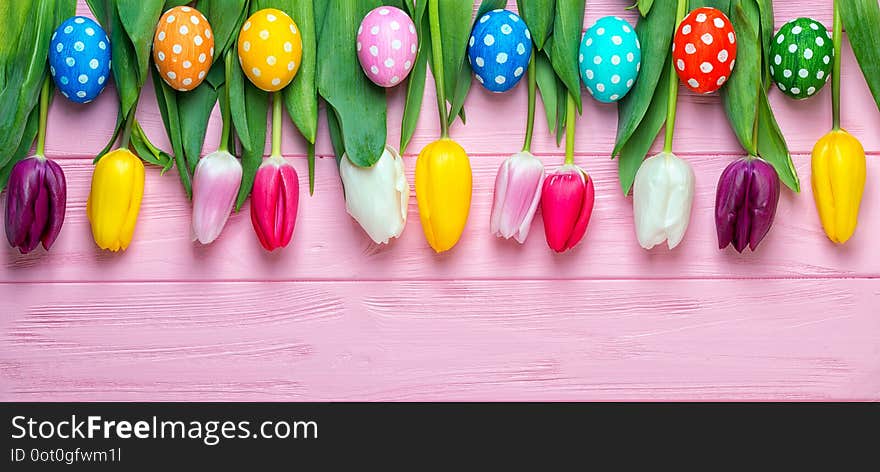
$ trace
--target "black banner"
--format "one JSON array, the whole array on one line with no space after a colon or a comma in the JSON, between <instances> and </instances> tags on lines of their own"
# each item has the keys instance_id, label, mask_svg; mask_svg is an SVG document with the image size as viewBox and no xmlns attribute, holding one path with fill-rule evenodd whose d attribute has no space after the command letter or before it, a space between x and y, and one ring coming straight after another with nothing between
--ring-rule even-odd
<instances>
[{"instance_id":1,"label":"black banner","mask_svg":"<svg viewBox=\"0 0 880 472\"><path fill-rule=\"evenodd\" d=\"M572 459L590 465L599 457L612 457L619 465L646 459L660 461L731 448L738 455L763 452L784 453L790 447L794 457L825 450L834 442L845 444L848 450L842 461L873 453L878 443L876 432L880 423L880 404L678 404L346 403L235 403L229 404L139 403L2 403L4 470L140 470L144 467L171 467L171 471L188 466L251 470L257 465L310 466L308 470L333 470L350 465L373 466L410 465L409 471L442 464L466 466L476 457L495 464L525 465L527 460L542 464L541 470L565 470Z\"/></svg>"}]
</instances>

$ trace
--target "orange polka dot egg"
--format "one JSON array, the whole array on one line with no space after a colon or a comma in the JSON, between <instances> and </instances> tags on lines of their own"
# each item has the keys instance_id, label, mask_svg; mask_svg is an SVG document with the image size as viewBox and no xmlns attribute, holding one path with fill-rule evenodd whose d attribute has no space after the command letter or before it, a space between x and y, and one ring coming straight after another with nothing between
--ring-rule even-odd
<instances>
[{"instance_id":1,"label":"orange polka dot egg","mask_svg":"<svg viewBox=\"0 0 880 472\"><path fill-rule=\"evenodd\" d=\"M153 50L153 58L160 75L167 84L178 91L187 91L195 89L203 82L213 63L214 53L214 35L207 18L196 9L186 6L180 6L168 10L161 17L155 32Z\"/></svg>"},{"instance_id":2,"label":"orange polka dot egg","mask_svg":"<svg viewBox=\"0 0 880 472\"><path fill-rule=\"evenodd\" d=\"M705 94L715 92L730 78L737 56L737 41L733 26L727 16L719 10L714 8L705 7L696 9L683 19L675 35L673 46L673 59L677 74L687 87L696 93Z\"/></svg>"},{"instance_id":3,"label":"orange polka dot egg","mask_svg":"<svg viewBox=\"0 0 880 472\"><path fill-rule=\"evenodd\" d=\"M302 38L296 23L285 13L276 9L264 9L254 13L243 25L238 42L239 59L243 70L251 82L260 89L269 92L279 91L289 85L297 73L301 64L302 54Z\"/></svg>"}]
</instances>

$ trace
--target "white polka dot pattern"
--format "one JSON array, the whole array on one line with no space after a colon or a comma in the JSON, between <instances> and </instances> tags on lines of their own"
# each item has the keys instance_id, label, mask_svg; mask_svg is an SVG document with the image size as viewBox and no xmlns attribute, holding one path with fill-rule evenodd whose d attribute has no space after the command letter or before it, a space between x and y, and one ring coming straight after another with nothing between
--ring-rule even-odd
<instances>
[{"instance_id":1,"label":"white polka dot pattern","mask_svg":"<svg viewBox=\"0 0 880 472\"><path fill-rule=\"evenodd\" d=\"M629 93L639 74L641 55L640 43L634 30L629 23L618 17L608 16L600 19L585 32L581 42L578 59L581 78L591 96L598 101L605 103L611 103L619 100Z\"/></svg>"},{"instance_id":2,"label":"white polka dot pattern","mask_svg":"<svg viewBox=\"0 0 880 472\"><path fill-rule=\"evenodd\" d=\"M394 87L406 78L410 72L418 51L418 38L414 24L406 12L394 7L382 6L374 9L367 14L362 21L357 34L357 51L360 64L368 78L380 87Z\"/></svg>"},{"instance_id":3,"label":"white polka dot pattern","mask_svg":"<svg viewBox=\"0 0 880 472\"><path fill-rule=\"evenodd\" d=\"M505 92L513 88L522 78L529 64L532 52L532 42L531 35L524 21L516 14L507 10L498 9L486 13L476 22L468 42L468 59L477 80L483 87L492 92Z\"/></svg>"},{"instance_id":4,"label":"white polka dot pattern","mask_svg":"<svg viewBox=\"0 0 880 472\"><path fill-rule=\"evenodd\" d=\"M180 91L189 91L199 86L203 80L202 72L207 73L212 66L214 53L214 41L211 27L206 17L196 9L188 6L180 6L167 10L160 19L154 35L153 54L157 69L165 82L174 89Z\"/></svg>"},{"instance_id":5,"label":"white polka dot pattern","mask_svg":"<svg viewBox=\"0 0 880 472\"><path fill-rule=\"evenodd\" d=\"M78 103L87 103L93 100L103 91L111 70L111 61L109 39L100 25L87 17L75 16L65 21L56 29L51 38L48 57L50 74L63 97Z\"/></svg>"}]
</instances>

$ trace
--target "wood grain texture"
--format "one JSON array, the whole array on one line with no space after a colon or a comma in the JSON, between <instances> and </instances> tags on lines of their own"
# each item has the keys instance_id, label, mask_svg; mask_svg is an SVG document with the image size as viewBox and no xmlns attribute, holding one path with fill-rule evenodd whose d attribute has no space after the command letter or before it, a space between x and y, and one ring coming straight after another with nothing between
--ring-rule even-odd
<instances>
[{"instance_id":1,"label":"wood grain texture","mask_svg":"<svg viewBox=\"0 0 880 472\"><path fill-rule=\"evenodd\" d=\"M0 370L4 379L0 400L475 400L730 400L735 399L836 400L876 399L880 394L880 351L877 347L880 318L866 308L880 303L880 280L803 280L798 283L754 281L571 281L561 284L549 281L335 282L168 284L60 284L47 293L40 284L0 285L0 297L18 300L2 317L4 351L0 352Z\"/></svg>"},{"instance_id":2,"label":"wood grain texture","mask_svg":"<svg viewBox=\"0 0 880 472\"><path fill-rule=\"evenodd\" d=\"M848 46L844 44L843 123L869 150L868 182L857 234L845 247L834 247L822 233L811 196L809 151L831 125L830 89L809 101L795 103L772 91L773 106L793 152L804 192L783 192L776 223L757 253L718 251L712 214L716 181L725 165L741 153L717 96L696 96L682 89L675 148L695 165L697 190L691 228L677 251L639 249L633 232L631 200L620 195L615 162L609 159L616 128L616 108L587 100L578 127L577 160L596 180L597 206L584 243L566 255L555 255L547 248L539 215L525 246L496 239L488 230L495 171L504 158L521 147L526 106L524 85L507 95L493 95L475 86L467 100L468 124L455 124L451 134L472 154L474 189L472 212L460 246L437 257L424 241L414 198L410 201L408 226L402 238L385 247L375 246L347 214L334 159L318 159L316 195L307 197L305 150L291 123L284 124L284 152L299 171L303 195L293 244L281 253L265 254L254 237L247 206L232 218L222 237L209 248L191 243L190 209L176 175L149 168L143 206L132 247L123 254L102 253L94 246L85 213L94 156L109 137L117 114L112 87L95 103L84 107L56 99L50 112L48 156L59 159L69 181L67 221L53 251L22 256L6 246L0 265L0 400L48 400L219 400L880 400L880 258L875 235L880 233L880 205L876 183L880 181L880 117ZM419 126L405 160L411 184L416 152L438 136L433 85L429 83ZM776 0L777 25L806 13L831 25L830 0ZM140 122L157 144L168 149L151 86L146 86L139 111ZM550 136L539 104L534 150L552 169L563 157ZM611 13L634 21L630 0L588 0L586 24ZM404 91L389 91L389 142L397 143ZM220 137L219 113L214 113L205 150L211 151ZM320 156L332 155L324 129L317 144ZM78 13L89 13L81 0Z\"/></svg>"}]
</instances>

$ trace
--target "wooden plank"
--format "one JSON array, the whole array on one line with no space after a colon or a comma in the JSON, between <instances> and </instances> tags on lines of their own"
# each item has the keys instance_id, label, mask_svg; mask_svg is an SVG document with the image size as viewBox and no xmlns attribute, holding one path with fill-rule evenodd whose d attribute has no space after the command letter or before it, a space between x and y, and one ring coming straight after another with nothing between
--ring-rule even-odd
<instances>
[{"instance_id":1,"label":"wooden plank","mask_svg":"<svg viewBox=\"0 0 880 472\"><path fill-rule=\"evenodd\" d=\"M94 246L84 211L92 172L90 160L62 160L69 183L69 206L63 231L50 254L40 250L24 257L4 244L5 262L0 268L0 281L36 281L317 280L335 279L362 280L521 278L527 279L596 278L668 278L867 277L880 275L880 253L876 249L876 234L880 233L880 205L869 191L864 200L859 231L847 245L838 248L827 240L819 224L809 185L809 158L801 155L796 158L805 188L800 196L787 191L782 195L775 226L757 252L740 255L731 250L718 251L713 215L716 181L731 157L691 156L698 178L692 224L682 246L671 252L661 247L649 252L638 247L632 225L631 200L621 195L616 175L616 163L602 157L582 157L577 160L592 174L597 186L597 202L585 241L569 254L556 255L546 247L540 215L534 224L526 245L497 239L488 232L494 177L503 155L473 160L474 188L471 218L459 246L445 255L435 255L423 238L415 197L410 198L408 226L402 238L383 248L373 244L347 213L334 160L319 160L316 196L307 196L305 160L296 160L303 194L296 232L290 248L271 254L264 253L253 233L248 208L233 216L223 235L212 247L195 246L190 239L190 210L176 174L160 175L158 168L149 168L143 206L133 244L125 254L103 253ZM870 158L868 182L880 182L880 161ZM412 186L415 158L405 159ZM549 168L560 164L561 156L544 157Z\"/></svg>"},{"instance_id":2,"label":"wooden plank","mask_svg":"<svg viewBox=\"0 0 880 472\"><path fill-rule=\"evenodd\" d=\"M452 135L473 155L498 154L499 143L514 150L521 146L526 112L526 86L522 83L510 94L492 94L475 85L467 101L468 125L455 124ZM116 97L111 87L93 104L83 106L56 99L51 113L47 152L51 157L78 157L94 155L107 143L115 123ZM682 88L677 129L678 144L677 151L683 154L736 154L742 151L730 129L718 96L697 96ZM793 153L809 153L817 140L830 129L830 86L816 97L803 103L789 100L776 90L771 92L773 106ZM868 151L880 152L880 136L874 131L880 127L880 116L847 43L844 47L843 94L843 125L860 138ZM588 100L578 131L577 151L583 155L600 155L610 153L614 143L617 116L616 107ZM432 83L429 79L420 122L407 153L415 155L426 145L438 137L439 129ZM831 24L831 4L823 0L812 0L804 2L775 2L776 16L779 24L802 15L806 11L827 25ZM138 118L147 132L161 148L169 149L151 85L145 87ZM397 146L405 91L400 88L389 91L389 143ZM614 1L588 4L586 24L591 24L601 16L615 14L634 19L635 12L623 10L631 1ZM538 153L560 153L548 131L540 104L533 148ZM284 149L287 156L304 156L305 143L288 121L284 127ZM317 149L318 155L331 156L332 152L323 119ZM207 142L212 151L220 136L219 111L215 111ZM84 0L80 2L80 13L87 14Z\"/></svg>"},{"instance_id":3,"label":"wooden plank","mask_svg":"<svg viewBox=\"0 0 880 472\"><path fill-rule=\"evenodd\" d=\"M345 282L145 284L0 284L0 294L7 307L0 318L0 400L234 401L242 400L880 400L880 319L872 308L880 301L880 280L803 280L799 281L721 280L713 281L574 281L561 285L551 281Z\"/></svg>"}]
</instances>

